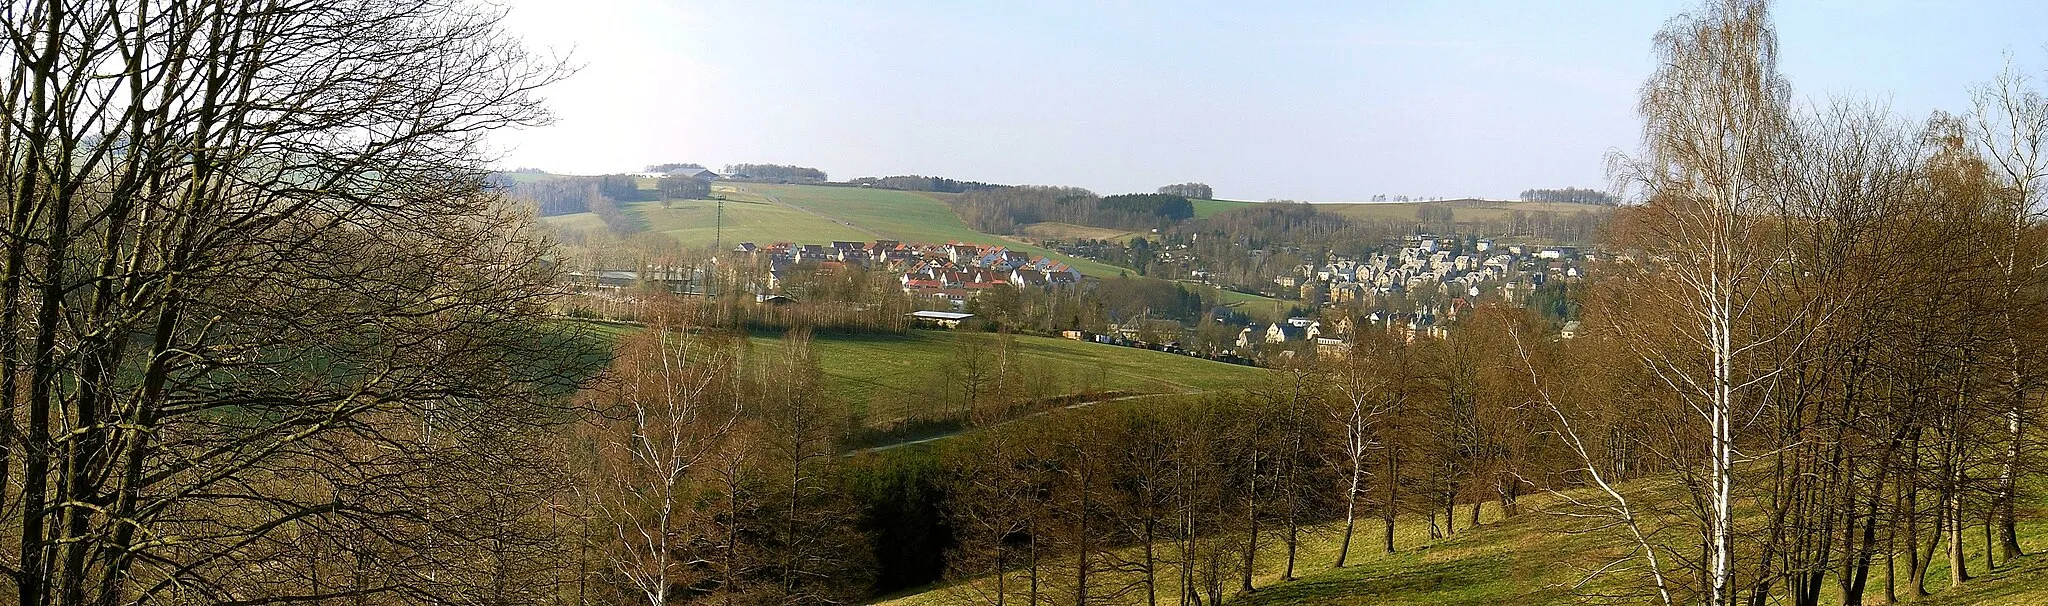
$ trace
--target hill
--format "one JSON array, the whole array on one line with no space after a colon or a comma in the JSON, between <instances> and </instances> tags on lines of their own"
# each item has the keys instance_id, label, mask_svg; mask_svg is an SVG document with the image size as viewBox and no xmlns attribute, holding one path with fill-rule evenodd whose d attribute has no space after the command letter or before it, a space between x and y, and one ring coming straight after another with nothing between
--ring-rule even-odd
<instances>
[{"instance_id":1,"label":"hill","mask_svg":"<svg viewBox=\"0 0 2048 606\"><path fill-rule=\"evenodd\" d=\"M821 243L836 240L890 239L930 243L958 242L1001 246L1059 260L1092 277L1111 278L1131 273L1128 269L1059 253L1013 239L975 231L959 219L945 201L949 194L849 187L722 182L715 185L713 195L724 199L722 242L728 245L749 241L763 244L777 242ZM719 239L718 200L672 200L663 202L641 202L622 205L621 212L653 232L665 234L688 246L708 246ZM1222 290L1220 302L1266 322L1276 320L1291 307L1284 301ZM565 229L602 229L603 223L592 213L579 213L541 218L544 224ZM1248 202L1199 201L1196 213L1215 212Z\"/></svg>"},{"instance_id":2,"label":"hill","mask_svg":"<svg viewBox=\"0 0 2048 606\"><path fill-rule=\"evenodd\" d=\"M1486 503L1478 528L1461 527L1447 538L1430 539L1423 517L1404 513L1397 524L1395 554L1379 551L1376 521L1362 523L1346 568L1332 567L1343 527L1338 522L1308 529L1301 540L1295 580L1282 579L1286 549L1280 540L1262 542L1253 593L1232 597L1227 604L1250 606L1311 606L1338 605L1573 606L1587 602L1570 589L1583 579L1583 571L1606 563L1629 547L1618 530L1587 532L1593 523L1566 515L1566 500L1549 494L1522 498L1523 514L1503 520L1497 505ZM1984 568L1984 536L1965 532L1972 573L1980 575L1959 588L1948 588L1946 561L1937 560L1926 576L1930 596L1912 603L1938 606L2048 604L2048 552L2048 523L2037 514L2022 515L2021 543L2031 554L1987 572ZM1680 494L1668 483L1650 480L1625 483L1622 490L1647 510L1679 507ZM891 606L932 606L960 603L960 587L943 587L879 602ZM1883 603L1884 565L1881 560L1874 567L1868 599ZM1164 582L1160 603L1179 603L1172 582ZM1588 584L1589 590L1614 590L1612 578ZM1103 604L1142 604L1142 593L1124 601L1102 600ZM1839 596L1823 590L1822 605L1839 605ZM2031 503L2037 512L2048 508L2048 503L2038 498ZM1902 599L1911 599L1905 586L1896 588ZM1596 498L1573 492L1571 498Z\"/></svg>"}]
</instances>

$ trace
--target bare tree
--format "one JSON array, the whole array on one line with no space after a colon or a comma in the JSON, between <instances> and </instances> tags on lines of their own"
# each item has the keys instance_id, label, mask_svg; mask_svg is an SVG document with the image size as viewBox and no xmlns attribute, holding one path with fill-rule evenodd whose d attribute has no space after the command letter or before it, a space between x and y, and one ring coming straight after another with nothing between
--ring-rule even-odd
<instances>
[{"instance_id":1,"label":"bare tree","mask_svg":"<svg viewBox=\"0 0 2048 606\"><path fill-rule=\"evenodd\" d=\"M2038 318L2048 304L2039 285L2048 261L2033 229L2043 218L2048 198L2048 135L2048 99L2008 62L2005 70L1990 83L1973 89L1974 110L1970 119L1971 134L2003 187L1998 206L2003 225L1995 242L2003 278L1997 289L2000 323L2005 332L2001 363L2005 366L2005 451L1998 473L1998 493L1995 500L1999 530L1997 537L2007 559L2022 554L2017 538L2015 504L2018 499L2018 478L2027 442L2026 422L2038 384L2041 342L2029 336L2039 332Z\"/></svg>"},{"instance_id":2,"label":"bare tree","mask_svg":"<svg viewBox=\"0 0 2048 606\"><path fill-rule=\"evenodd\" d=\"M463 479L524 476L452 473L456 465L508 466L557 416L544 408L562 392L554 361L569 337L534 328L552 278L540 261L541 243L484 188L480 136L493 129L545 119L530 93L555 75L497 32L498 13L453 0L345 0L338 2L199 2L148 0L14 3L0 9L0 61L9 83L0 100L0 198L7 199L0 285L0 414L10 425L0 480L8 486L6 534L19 542L4 564L21 604L320 599L398 595L422 600L480 591L459 574L491 559L455 539L477 531L457 515ZM333 544L354 535L352 582L338 588L260 572L299 533Z\"/></svg>"},{"instance_id":3,"label":"bare tree","mask_svg":"<svg viewBox=\"0 0 2048 606\"><path fill-rule=\"evenodd\" d=\"M1342 397L1327 399L1326 412L1342 432L1343 442L1338 461L1345 485L1344 492L1345 524L1335 564L1339 568L1345 567L1356 527L1359 504L1371 487L1367 483L1371 472L1373 452L1382 446L1378 433L1381 417L1390 412L1392 399L1386 389L1388 382L1381 360L1387 347L1400 347L1381 331L1365 330L1359 332L1345 354L1331 365L1330 372Z\"/></svg>"},{"instance_id":4,"label":"bare tree","mask_svg":"<svg viewBox=\"0 0 2048 606\"><path fill-rule=\"evenodd\" d=\"M609 565L651 606L666 606L677 587L695 585L690 570L703 568L696 559L710 560L712 554L697 554L690 544L712 526L699 518L696 503L700 486L713 483L699 467L715 461L727 436L739 419L734 399L720 395L733 389L733 360L725 346L709 337L688 334L688 326L659 320L621 346L610 380L599 391L603 436L598 503L611 525Z\"/></svg>"}]
</instances>

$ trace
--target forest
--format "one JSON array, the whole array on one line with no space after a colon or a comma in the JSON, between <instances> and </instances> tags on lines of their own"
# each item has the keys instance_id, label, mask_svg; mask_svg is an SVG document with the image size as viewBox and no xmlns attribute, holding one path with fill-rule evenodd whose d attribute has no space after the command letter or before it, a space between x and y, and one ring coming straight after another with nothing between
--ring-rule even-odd
<instances>
[{"instance_id":1,"label":"forest","mask_svg":"<svg viewBox=\"0 0 2048 606\"><path fill-rule=\"evenodd\" d=\"M1194 311L1213 339L1229 333L1208 311L1214 291L1157 281L1101 280L1114 303L995 290L972 308L994 320L942 373L960 430L917 443L870 444L862 407L828 392L814 339L908 331L886 275L804 275L829 301L779 310L645 293L607 299L633 313L630 323L568 317L554 243L493 184L481 134L548 121L539 92L575 67L527 52L500 27L503 13L464 2L82 0L1 6L0 100L0 522L0 589L20 605L168 604L846 604L907 595L961 605L1221 604L1306 585L1302 570L1351 567L1386 552L1430 549L1393 540L1403 529L1439 541L1532 516L1555 516L1602 548L1521 552L1573 579L1536 588L1588 603L1800 605L1891 603L1964 588L2042 557L2021 531L2042 524L2048 352L2048 105L2040 81L2011 67L1969 90L1970 107L1909 117L1856 98L1794 104L1767 1L1709 0L1651 38L1656 68L1641 88L1642 148L1613 161L1627 199L1596 225L1567 225L1611 253L1583 282L1549 291L1535 304L1467 307L1436 338L1370 315L1325 315L1343 346L1279 356L1241 386L1175 394L1044 393L1052 383L1017 361L1010 328ZM983 232L1048 221L1179 233L1206 246L1344 250L1384 227L1280 202L1197 220L1183 192L1103 197L1077 188L1009 187L959 193L955 208ZM623 180L598 177L532 186L543 207L604 212ZM824 180L816 169L737 164L726 171L764 180ZM1340 541L1327 560L1299 549L1311 534ZM1571 336L1545 316L1561 308L1580 318Z\"/></svg>"},{"instance_id":2,"label":"forest","mask_svg":"<svg viewBox=\"0 0 2048 606\"><path fill-rule=\"evenodd\" d=\"M1187 197L1175 194L1129 194L1101 196L1082 188L1045 186L1010 186L971 191L950 201L954 210L971 228L987 233L1007 234L1015 232L1017 227L1042 222L1054 222L1117 229L1137 230L1161 228L1192 217L1195 210Z\"/></svg>"}]
</instances>

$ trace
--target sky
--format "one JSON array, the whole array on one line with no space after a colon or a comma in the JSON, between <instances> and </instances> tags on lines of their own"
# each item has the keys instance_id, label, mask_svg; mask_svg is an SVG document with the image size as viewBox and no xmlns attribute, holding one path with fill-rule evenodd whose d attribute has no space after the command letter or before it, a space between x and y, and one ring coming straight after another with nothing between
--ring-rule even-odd
<instances>
[{"instance_id":1,"label":"sky","mask_svg":"<svg viewBox=\"0 0 2048 606\"><path fill-rule=\"evenodd\" d=\"M798 164L823 169L833 178L918 174L1006 184L1072 185L1106 194L1150 191L1163 184L1197 181L1212 185L1219 198L1246 200L1364 201L1376 196L1513 198L1525 188L1606 186L1608 154L1638 149L1637 89L1654 68L1650 39L1667 20L1697 5L1673 0L1610 2L1161 2L1065 1L505 0L506 29L542 56L564 58L580 70L544 91L555 123L492 136L501 168L532 167L569 175L629 172L665 162ZM1917 123L1934 110L1967 111L1969 87L1995 77L2007 60L2048 88L2048 1L1976 2L1799 0L1775 5L1781 68L1801 104L1826 105L1836 99L1872 100Z\"/></svg>"}]
</instances>

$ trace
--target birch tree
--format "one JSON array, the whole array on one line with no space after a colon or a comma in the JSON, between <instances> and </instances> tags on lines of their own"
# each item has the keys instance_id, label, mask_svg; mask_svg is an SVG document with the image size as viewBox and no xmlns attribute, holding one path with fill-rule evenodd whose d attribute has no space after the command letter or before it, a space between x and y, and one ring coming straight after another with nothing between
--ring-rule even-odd
<instances>
[{"instance_id":1,"label":"birch tree","mask_svg":"<svg viewBox=\"0 0 2048 606\"><path fill-rule=\"evenodd\" d=\"M1636 356L1683 401L1703 427L1704 449L1692 482L1701 530L1703 601L1710 606L1731 604L1735 585L1736 466L1745 458L1737 443L1738 432L1751 418L1744 406L1772 375L1752 359L1779 336L1760 326L1759 292L1785 276L1772 274L1785 257L1764 236L1775 198L1772 184L1788 125L1788 87L1776 70L1777 43L1766 2L1755 0L1712 0L1695 12L1672 19L1654 40L1659 67L1644 86L1640 110L1645 121L1643 157L1622 162L1622 176L1639 184L1648 196L1641 240L1631 243L1665 261L1641 274L1643 296L1654 297L1660 312L1629 318L1624 330L1638 333L1636 343L1670 343L1673 347L1639 346Z\"/></svg>"},{"instance_id":2,"label":"birch tree","mask_svg":"<svg viewBox=\"0 0 2048 606\"><path fill-rule=\"evenodd\" d=\"M2017 540L2015 505L2018 499L2018 478L2028 440L2026 422L2033 408L2032 400L2040 379L2038 375L2040 316L2048 310L2048 296L2040 286L2048 260L2036 229L2048 204L2048 98L2032 86L2034 82L2009 64L1993 82L1972 89L1974 108L1969 120L1971 135L2001 186L1997 208L2002 225L1995 242L2002 279L1996 291L2003 344L2005 449L1998 473L1997 507L1998 541L2008 559L2022 554Z\"/></svg>"}]
</instances>

